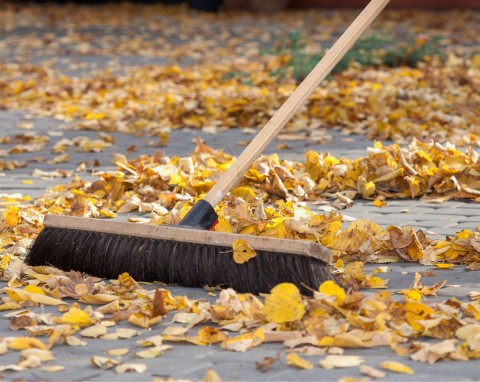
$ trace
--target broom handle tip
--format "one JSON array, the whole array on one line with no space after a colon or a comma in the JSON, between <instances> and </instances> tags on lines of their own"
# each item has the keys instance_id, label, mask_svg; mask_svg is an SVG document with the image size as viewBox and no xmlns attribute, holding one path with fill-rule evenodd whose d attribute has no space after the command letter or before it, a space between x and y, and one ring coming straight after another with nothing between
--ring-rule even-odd
<instances>
[{"instance_id":1,"label":"broom handle tip","mask_svg":"<svg viewBox=\"0 0 480 382\"><path fill-rule=\"evenodd\" d=\"M260 155L266 147L303 104L318 86L328 75L345 54L367 28L380 13L390 0L372 0L368 4L315 67L272 117L229 168L206 195L204 199L214 207L223 199L224 195L232 189L241 179L245 172Z\"/></svg>"}]
</instances>

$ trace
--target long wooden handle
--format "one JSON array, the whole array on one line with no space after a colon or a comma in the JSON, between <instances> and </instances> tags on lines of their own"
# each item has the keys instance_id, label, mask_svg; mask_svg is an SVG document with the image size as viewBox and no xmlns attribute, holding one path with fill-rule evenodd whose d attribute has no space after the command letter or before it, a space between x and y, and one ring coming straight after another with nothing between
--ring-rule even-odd
<instances>
[{"instance_id":1,"label":"long wooden handle","mask_svg":"<svg viewBox=\"0 0 480 382\"><path fill-rule=\"evenodd\" d=\"M345 54L388 3L390 0L372 0L353 22L321 60L255 137L231 166L222 176L203 199L214 207L222 200L225 194L233 188L236 183L240 181L244 173L259 156L271 141L304 103L307 99L341 59Z\"/></svg>"}]
</instances>

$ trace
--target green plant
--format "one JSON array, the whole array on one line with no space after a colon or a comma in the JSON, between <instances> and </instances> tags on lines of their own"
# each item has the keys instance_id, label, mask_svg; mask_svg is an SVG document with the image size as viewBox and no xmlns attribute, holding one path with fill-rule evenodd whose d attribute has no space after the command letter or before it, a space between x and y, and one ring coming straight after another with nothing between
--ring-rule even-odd
<instances>
[{"instance_id":1,"label":"green plant","mask_svg":"<svg viewBox=\"0 0 480 382\"><path fill-rule=\"evenodd\" d=\"M339 72L347 69L354 62L364 66L388 66L392 67L403 65L414 66L428 57L435 56L444 59L444 54L441 48L441 36L426 37L422 36L412 36L403 42L398 42L392 39L380 36L376 34L371 34L358 40L356 44L352 47L335 67L333 72ZM322 58L324 52L313 54L306 52L307 38L297 30L290 33L287 40L271 49L263 52L269 54L286 56L288 60L287 65L272 72L271 75L277 77L284 77L290 70L295 80L302 80Z\"/></svg>"}]
</instances>

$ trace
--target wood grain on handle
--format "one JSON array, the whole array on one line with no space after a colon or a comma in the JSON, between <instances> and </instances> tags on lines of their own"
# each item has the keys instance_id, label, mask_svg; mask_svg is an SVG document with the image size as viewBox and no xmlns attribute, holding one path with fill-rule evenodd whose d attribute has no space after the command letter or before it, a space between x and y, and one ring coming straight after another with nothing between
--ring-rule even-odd
<instances>
[{"instance_id":1,"label":"wood grain on handle","mask_svg":"<svg viewBox=\"0 0 480 382\"><path fill-rule=\"evenodd\" d=\"M245 172L260 155L271 141L304 103L307 99L341 59L388 3L390 0L372 0L353 22L321 60L272 117L245 149L232 165L222 176L203 199L215 207L243 176Z\"/></svg>"}]
</instances>

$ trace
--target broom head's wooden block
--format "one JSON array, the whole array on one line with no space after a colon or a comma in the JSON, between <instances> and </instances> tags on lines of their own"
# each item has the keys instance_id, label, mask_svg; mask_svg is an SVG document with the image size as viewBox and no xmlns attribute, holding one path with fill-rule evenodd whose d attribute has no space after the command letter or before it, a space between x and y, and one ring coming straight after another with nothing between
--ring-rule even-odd
<instances>
[{"instance_id":1,"label":"broom head's wooden block","mask_svg":"<svg viewBox=\"0 0 480 382\"><path fill-rule=\"evenodd\" d=\"M245 240L251 248L257 251L267 251L293 254L315 258L330 264L333 255L329 249L319 244L309 241L284 239L209 231L188 228L184 227L152 225L124 222L118 222L109 220L107 224L106 220L56 215L46 215L44 222L45 227L59 228L86 231L98 232L121 235L126 235L154 239L175 241L189 243L209 244L215 246L231 247L234 241L240 239Z\"/></svg>"}]
</instances>

